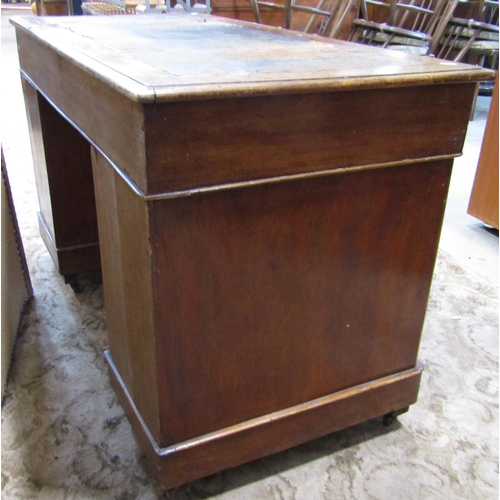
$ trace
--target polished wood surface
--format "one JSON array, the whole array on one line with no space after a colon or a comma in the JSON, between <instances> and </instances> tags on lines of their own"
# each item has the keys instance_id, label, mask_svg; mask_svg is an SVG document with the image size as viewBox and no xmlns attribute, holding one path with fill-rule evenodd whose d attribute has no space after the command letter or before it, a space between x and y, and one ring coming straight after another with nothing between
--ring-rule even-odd
<instances>
[{"instance_id":1,"label":"polished wood surface","mask_svg":"<svg viewBox=\"0 0 500 500\"><path fill-rule=\"evenodd\" d=\"M453 159L462 149L476 80L492 77L485 69L398 54L205 16L147 16L131 19L16 20L21 68L27 92L44 97L38 107L50 104L90 142L109 335L108 361L111 379L137 436L163 485L169 488L377 416L405 409L416 401L421 370L417 357ZM41 186L56 182L41 175ZM77 168L91 169L86 157Z\"/></svg>"},{"instance_id":2,"label":"polished wood surface","mask_svg":"<svg viewBox=\"0 0 500 500\"><path fill-rule=\"evenodd\" d=\"M499 229L499 125L498 72L492 98L478 164L468 208L468 213L478 218L487 224Z\"/></svg>"},{"instance_id":3,"label":"polished wood surface","mask_svg":"<svg viewBox=\"0 0 500 500\"><path fill-rule=\"evenodd\" d=\"M154 237L155 324L163 326L157 333L158 360L161 366L160 414L165 416L165 445L181 442L241 422L414 367L431 280L452 161L446 161L331 176L183 198L155 204L150 213L156 229ZM420 234L417 242L412 234Z\"/></svg>"}]
</instances>

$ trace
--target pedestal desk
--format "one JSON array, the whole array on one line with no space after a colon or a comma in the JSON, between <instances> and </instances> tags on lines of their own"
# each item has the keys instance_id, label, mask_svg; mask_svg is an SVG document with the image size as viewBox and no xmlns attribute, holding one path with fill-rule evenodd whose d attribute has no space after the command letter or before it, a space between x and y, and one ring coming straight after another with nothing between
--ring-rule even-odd
<instances>
[{"instance_id":1,"label":"pedestal desk","mask_svg":"<svg viewBox=\"0 0 500 500\"><path fill-rule=\"evenodd\" d=\"M489 72L479 68L340 42L209 16L120 16L77 18L39 18L15 20L41 209L41 232L62 275L98 267L100 249L109 339L108 361L111 380L135 432L163 485L168 488L261 457L380 415L399 413L416 401L422 367L417 358L453 159L461 153L476 81L492 77Z\"/></svg>"}]
</instances>

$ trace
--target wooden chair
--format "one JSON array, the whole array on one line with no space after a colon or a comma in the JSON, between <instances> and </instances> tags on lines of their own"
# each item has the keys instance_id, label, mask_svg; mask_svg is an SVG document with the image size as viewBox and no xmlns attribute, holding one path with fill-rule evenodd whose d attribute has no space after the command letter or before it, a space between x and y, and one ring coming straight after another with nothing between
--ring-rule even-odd
<instances>
[{"instance_id":1,"label":"wooden chair","mask_svg":"<svg viewBox=\"0 0 500 500\"><path fill-rule=\"evenodd\" d=\"M441 36L459 0L405 0L401 1L391 0L387 3L379 0L361 0L361 10L362 18L353 21L353 26L349 40L359 43L380 46L384 48L398 48L421 54L431 54L430 48L434 35Z\"/></svg>"},{"instance_id":2,"label":"wooden chair","mask_svg":"<svg viewBox=\"0 0 500 500\"><path fill-rule=\"evenodd\" d=\"M328 21L332 15L332 11L323 7L327 0L320 0L316 7L302 4L297 4L295 0L285 0L281 3L265 0L250 0L256 22L260 24L261 22L260 12L259 8L264 7L277 10L280 10L284 12L284 26L287 30L291 28L292 18L293 11L304 12L314 16L321 16ZM310 20L305 30L307 32L311 32L312 23ZM335 9L337 2L334 0L331 3ZM353 0L348 1L352 3Z\"/></svg>"},{"instance_id":3,"label":"wooden chair","mask_svg":"<svg viewBox=\"0 0 500 500\"><path fill-rule=\"evenodd\" d=\"M332 38L338 38L342 29L348 18L351 11L357 4L357 0L329 0L329 4L327 5L325 10L330 11L330 15L323 19L318 31L318 35L326 36ZM310 28L315 21L316 15L313 15L309 21L308 25L306 27L305 32L311 32ZM320 8L324 9L324 5L327 0L322 0L318 6Z\"/></svg>"},{"instance_id":4,"label":"wooden chair","mask_svg":"<svg viewBox=\"0 0 500 500\"><path fill-rule=\"evenodd\" d=\"M491 69L498 69L499 45L499 32L498 19L499 13L498 0L466 0L461 2L460 7L470 14L472 18L454 17L449 19L443 35L435 38L431 43L431 51L436 57L457 62L462 61L484 66L487 60ZM480 89L491 88L491 84L487 82L477 83L470 119L474 119L475 105Z\"/></svg>"},{"instance_id":5,"label":"wooden chair","mask_svg":"<svg viewBox=\"0 0 500 500\"><path fill-rule=\"evenodd\" d=\"M436 57L456 61L465 61L483 65L487 56L493 56L493 68L498 65L499 40L498 11L498 0L478 0L462 2L464 6L469 6L472 18L454 17L450 18L443 36L434 40L432 49Z\"/></svg>"}]
</instances>

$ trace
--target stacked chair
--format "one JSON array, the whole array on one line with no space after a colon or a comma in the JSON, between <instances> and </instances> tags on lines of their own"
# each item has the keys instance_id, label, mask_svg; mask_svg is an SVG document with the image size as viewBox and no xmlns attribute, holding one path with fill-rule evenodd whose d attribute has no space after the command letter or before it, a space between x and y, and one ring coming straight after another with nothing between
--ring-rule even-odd
<instances>
[{"instance_id":1,"label":"stacked chair","mask_svg":"<svg viewBox=\"0 0 500 500\"><path fill-rule=\"evenodd\" d=\"M292 25L292 14L297 11L307 13L312 16L303 31L335 38L346 38L353 42L436 57L457 62L465 62L498 69L499 34L498 19L498 0L321 0L316 4L299 4L294 0L283 0L283 4L275 0L250 0L256 21L260 22L259 6L283 11L285 20L284 27L289 29ZM491 90L489 81L477 86L476 98L480 89ZM358 16L353 19L352 12L357 6L359 1ZM322 18L320 24L315 21L318 17ZM345 34L345 25L347 25L347 38ZM313 0L299 0L304 2Z\"/></svg>"},{"instance_id":2,"label":"stacked chair","mask_svg":"<svg viewBox=\"0 0 500 500\"><path fill-rule=\"evenodd\" d=\"M261 23L260 7L275 10L281 10L284 14L284 27L289 30L292 25L292 17L294 12L299 12L312 15L305 27L304 32L309 33L314 33L325 36L337 38L341 29L348 19L349 14L356 5L356 0L320 0L316 5L312 5L303 3L297 3L296 0L285 0L281 3L267 0L250 0L255 18L256 23ZM321 18L321 23L317 22L317 17Z\"/></svg>"},{"instance_id":3,"label":"stacked chair","mask_svg":"<svg viewBox=\"0 0 500 500\"><path fill-rule=\"evenodd\" d=\"M380 46L384 48L399 49L419 54L430 54L430 50L433 40L442 36L459 0L412 0L404 1L390 0L386 2L375 0L361 0L360 8L362 17L353 21L349 40L359 43Z\"/></svg>"},{"instance_id":4,"label":"stacked chair","mask_svg":"<svg viewBox=\"0 0 500 500\"><path fill-rule=\"evenodd\" d=\"M432 51L436 57L457 61L465 61L483 65L487 57L491 58L492 67L497 67L498 63L499 37L498 14L498 0L467 0L460 3L461 10L467 16L457 17L453 16L448 21L446 30L442 37L434 40Z\"/></svg>"},{"instance_id":5,"label":"stacked chair","mask_svg":"<svg viewBox=\"0 0 500 500\"><path fill-rule=\"evenodd\" d=\"M462 0L455 15L449 19L443 36L434 39L430 50L432 54L439 58L460 62L475 64L498 70L499 40L499 32L498 19L499 15L498 0ZM491 94L493 87L493 82L482 82L477 85L474 103L480 91ZM473 120L475 104L471 113L471 120Z\"/></svg>"},{"instance_id":6,"label":"stacked chair","mask_svg":"<svg viewBox=\"0 0 500 500\"><path fill-rule=\"evenodd\" d=\"M260 7L281 10L284 14L284 27L290 29L294 12L308 13L312 16L303 31L337 38L344 24L351 22L348 39L353 42L380 46L384 48L399 49L459 61L464 60L474 53L481 58L498 55L498 0L320 0L317 4L298 3L293 0L250 0L253 10L256 22L261 23ZM359 16L353 20L349 19L349 15L359 2ZM322 20L318 30L316 20L319 16ZM456 12L462 13L461 17L456 16Z\"/></svg>"},{"instance_id":7,"label":"stacked chair","mask_svg":"<svg viewBox=\"0 0 500 500\"><path fill-rule=\"evenodd\" d=\"M320 0L317 5L307 5L299 4L294 0L285 0L281 3L269 0L250 0L253 9L256 22L261 23L259 7L264 7L284 11L284 28L291 28L293 13L297 11L309 13L311 17L304 31L334 38L338 37L344 24L352 21L348 39L354 42L381 46L385 48L406 47L418 53L427 53L433 39L444 32L447 19L451 18L454 9L460 0ZM349 13L358 5L359 1L359 17L353 20L349 19ZM317 30L314 29L315 21L319 15L323 19Z\"/></svg>"}]
</instances>

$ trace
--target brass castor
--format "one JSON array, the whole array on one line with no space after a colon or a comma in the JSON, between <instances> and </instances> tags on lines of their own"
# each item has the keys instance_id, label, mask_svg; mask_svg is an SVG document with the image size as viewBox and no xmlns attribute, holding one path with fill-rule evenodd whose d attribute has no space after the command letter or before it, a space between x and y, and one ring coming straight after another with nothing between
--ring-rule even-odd
<instances>
[{"instance_id":1,"label":"brass castor","mask_svg":"<svg viewBox=\"0 0 500 500\"><path fill-rule=\"evenodd\" d=\"M398 410L394 410L384 415L382 418L383 425L388 426L392 425L397 419L398 416L402 414L407 412L409 410L409 406Z\"/></svg>"}]
</instances>

